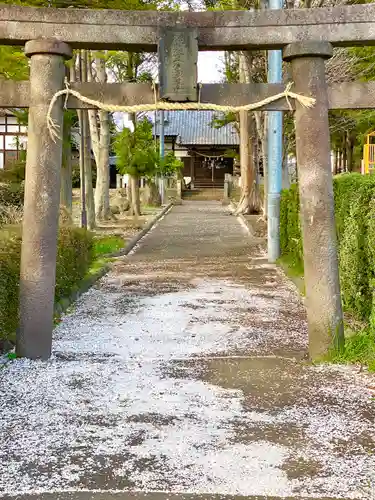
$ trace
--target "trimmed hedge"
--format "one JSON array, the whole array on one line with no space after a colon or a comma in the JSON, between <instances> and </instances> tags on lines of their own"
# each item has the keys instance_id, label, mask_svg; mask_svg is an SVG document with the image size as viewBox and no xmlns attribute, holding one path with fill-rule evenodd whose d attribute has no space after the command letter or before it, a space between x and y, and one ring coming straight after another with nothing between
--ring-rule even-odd
<instances>
[{"instance_id":1,"label":"trimmed hedge","mask_svg":"<svg viewBox=\"0 0 375 500\"><path fill-rule=\"evenodd\" d=\"M283 190L281 194L280 213L280 244L281 254L292 259L297 267L303 265L303 251L299 213L299 199L298 186L294 184L289 190Z\"/></svg>"},{"instance_id":2,"label":"trimmed hedge","mask_svg":"<svg viewBox=\"0 0 375 500\"><path fill-rule=\"evenodd\" d=\"M375 180L375 176L366 176L353 173L351 174L343 174L334 178L334 192L337 235L339 247L339 260L341 289L344 309L362 320L370 321L375 327ZM303 270L303 256L301 232L299 214L299 199L297 186L293 185L291 189L283 191L281 197L280 232L281 256Z\"/></svg>"},{"instance_id":3,"label":"trimmed hedge","mask_svg":"<svg viewBox=\"0 0 375 500\"><path fill-rule=\"evenodd\" d=\"M18 306L21 242L20 230L13 230L8 232L4 231L0 234L0 344L7 340L14 340L18 321ZM56 302L70 294L74 287L78 285L85 276L93 259L93 239L91 234L83 229L66 226L61 226L59 233L56 277L55 298Z\"/></svg>"},{"instance_id":4,"label":"trimmed hedge","mask_svg":"<svg viewBox=\"0 0 375 500\"><path fill-rule=\"evenodd\" d=\"M0 239L0 353L3 349L3 343L9 339L14 340L16 329L18 325L18 299L19 287L20 257L20 236L17 234L4 234Z\"/></svg>"},{"instance_id":5,"label":"trimmed hedge","mask_svg":"<svg viewBox=\"0 0 375 500\"><path fill-rule=\"evenodd\" d=\"M58 249L56 268L55 300L58 301L62 298L68 296L74 287L78 285L84 278L93 260L93 238L92 234L84 229L66 226L61 228L59 232Z\"/></svg>"}]
</instances>

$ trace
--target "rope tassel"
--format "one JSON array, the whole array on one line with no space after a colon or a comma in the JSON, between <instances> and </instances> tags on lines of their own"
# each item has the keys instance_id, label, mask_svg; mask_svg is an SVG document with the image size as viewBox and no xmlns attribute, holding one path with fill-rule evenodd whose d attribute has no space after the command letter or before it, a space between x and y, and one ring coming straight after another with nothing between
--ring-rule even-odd
<instances>
[{"instance_id":1,"label":"rope tassel","mask_svg":"<svg viewBox=\"0 0 375 500\"><path fill-rule=\"evenodd\" d=\"M56 93L51 100L47 114L47 125L50 135L54 142L60 137L59 131L59 127L52 118L52 113L54 106L59 98L65 95L65 109L70 95L75 97L82 102L104 111L133 113L162 110L209 110L221 112L228 112L253 111L283 98L286 99L292 111L289 99L293 99L303 106L307 108L313 107L316 101L314 98L301 95L291 91L292 83L288 83L284 91L264 99L258 102L239 106L217 105L217 104L196 102L176 103L157 101L156 91L154 86L155 102L149 104L127 105L114 105L105 103L91 99L70 88L68 81L65 81L66 88Z\"/></svg>"}]
</instances>

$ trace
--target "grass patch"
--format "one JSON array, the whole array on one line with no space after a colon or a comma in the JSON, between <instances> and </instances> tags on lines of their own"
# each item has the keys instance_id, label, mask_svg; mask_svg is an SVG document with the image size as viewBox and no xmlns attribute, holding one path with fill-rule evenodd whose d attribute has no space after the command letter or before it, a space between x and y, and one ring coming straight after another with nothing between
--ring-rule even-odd
<instances>
[{"instance_id":1,"label":"grass patch","mask_svg":"<svg viewBox=\"0 0 375 500\"><path fill-rule=\"evenodd\" d=\"M280 264L283 268L287 269L288 273L287 271L288 276L299 278L303 278L304 272L304 270L302 264L298 261L293 258L294 257L290 255L281 256L277 263Z\"/></svg>"},{"instance_id":2,"label":"grass patch","mask_svg":"<svg viewBox=\"0 0 375 500\"><path fill-rule=\"evenodd\" d=\"M303 266L300 261L293 258L293 256L287 254L283 256L278 259L277 264L281 267L284 272L297 287L301 295L305 296L305 290L304 273Z\"/></svg>"},{"instance_id":3,"label":"grass patch","mask_svg":"<svg viewBox=\"0 0 375 500\"><path fill-rule=\"evenodd\" d=\"M113 259L105 258L99 258L94 261L90 267L87 273L86 278L96 274L109 263Z\"/></svg>"},{"instance_id":4,"label":"grass patch","mask_svg":"<svg viewBox=\"0 0 375 500\"><path fill-rule=\"evenodd\" d=\"M354 332L350 329L346 330L345 334L346 338L345 342L345 346L342 352L335 352L330 354L327 361L343 364L348 363L354 363L368 366L367 367L370 372L375 372L375 334L369 327L359 332Z\"/></svg>"},{"instance_id":5,"label":"grass patch","mask_svg":"<svg viewBox=\"0 0 375 500\"><path fill-rule=\"evenodd\" d=\"M94 240L94 258L96 259L102 256L110 254L118 251L125 247L125 240L119 236L105 236L107 237L102 237Z\"/></svg>"},{"instance_id":6,"label":"grass patch","mask_svg":"<svg viewBox=\"0 0 375 500\"><path fill-rule=\"evenodd\" d=\"M145 211L154 211L161 210L163 207L160 205L151 205L145 204L147 205L142 205L141 209Z\"/></svg>"}]
</instances>

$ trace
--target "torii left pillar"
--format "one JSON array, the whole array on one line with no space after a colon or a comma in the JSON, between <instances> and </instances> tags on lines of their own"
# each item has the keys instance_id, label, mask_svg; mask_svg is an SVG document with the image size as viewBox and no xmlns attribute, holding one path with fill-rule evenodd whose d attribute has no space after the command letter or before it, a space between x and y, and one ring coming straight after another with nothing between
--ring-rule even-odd
<instances>
[{"instance_id":1,"label":"torii left pillar","mask_svg":"<svg viewBox=\"0 0 375 500\"><path fill-rule=\"evenodd\" d=\"M47 359L51 356L55 286L61 167L62 157L62 141L57 138L55 143L49 133L46 120L49 104L55 93L63 88L65 73L64 61L73 55L69 45L56 40L38 39L25 43L25 54L31 58L30 71L30 97L24 207L21 260L20 287L20 326L17 338L17 355L33 359ZM63 116L63 104L61 99L54 107L52 117L62 134Z\"/></svg>"}]
</instances>

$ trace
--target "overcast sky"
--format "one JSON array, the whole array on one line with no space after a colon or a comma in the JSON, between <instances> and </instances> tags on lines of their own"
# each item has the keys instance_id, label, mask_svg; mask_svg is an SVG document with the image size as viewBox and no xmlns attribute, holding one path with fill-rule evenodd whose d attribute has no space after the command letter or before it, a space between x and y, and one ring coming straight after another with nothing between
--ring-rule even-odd
<instances>
[{"instance_id":1,"label":"overcast sky","mask_svg":"<svg viewBox=\"0 0 375 500\"><path fill-rule=\"evenodd\" d=\"M200 52L198 60L198 81L204 83L211 83L220 81L222 77L221 71L223 67L223 63L221 59L223 57L223 53L219 52Z\"/></svg>"},{"instance_id":2,"label":"overcast sky","mask_svg":"<svg viewBox=\"0 0 375 500\"><path fill-rule=\"evenodd\" d=\"M223 67L223 63L221 59L224 53L216 52L199 52L198 63L198 82L203 83L212 83L219 82L222 78L221 68ZM128 119L127 113L115 113L115 120L117 125L121 129L126 126L132 129L132 123Z\"/></svg>"}]
</instances>

